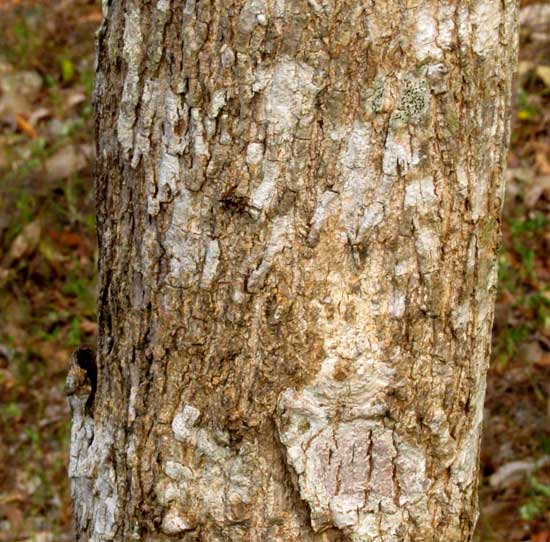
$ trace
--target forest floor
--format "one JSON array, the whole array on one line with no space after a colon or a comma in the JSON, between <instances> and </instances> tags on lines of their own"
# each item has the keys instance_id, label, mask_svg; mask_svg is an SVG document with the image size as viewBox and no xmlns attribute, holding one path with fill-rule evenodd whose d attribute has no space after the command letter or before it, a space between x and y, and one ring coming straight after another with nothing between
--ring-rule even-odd
<instances>
[{"instance_id":1,"label":"forest floor","mask_svg":"<svg viewBox=\"0 0 550 542\"><path fill-rule=\"evenodd\" d=\"M97 255L93 195L93 123L90 99L93 82L94 33L102 17L98 0L0 0L0 308L0 542L61 542L70 540L71 509L67 467L70 427L63 387L69 356L76 346L95 342L95 282ZM503 245L500 255L500 276L488 386L482 454L481 514L476 542L550 542L550 64L550 3L527 2L522 3L522 44L516 94L506 200L503 219Z\"/></svg>"}]
</instances>

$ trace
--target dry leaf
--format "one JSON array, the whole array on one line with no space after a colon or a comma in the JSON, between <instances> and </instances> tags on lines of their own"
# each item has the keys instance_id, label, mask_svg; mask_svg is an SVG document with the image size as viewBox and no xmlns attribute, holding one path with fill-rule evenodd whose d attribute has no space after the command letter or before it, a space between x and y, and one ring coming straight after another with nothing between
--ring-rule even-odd
<instances>
[{"instance_id":1,"label":"dry leaf","mask_svg":"<svg viewBox=\"0 0 550 542\"><path fill-rule=\"evenodd\" d=\"M38 135L33 126L23 115L18 113L16 116L16 123L19 130L32 139L37 139Z\"/></svg>"},{"instance_id":2,"label":"dry leaf","mask_svg":"<svg viewBox=\"0 0 550 542\"><path fill-rule=\"evenodd\" d=\"M534 62L528 61L520 61L518 64L518 73L520 77L522 77L530 72L535 66Z\"/></svg>"},{"instance_id":3,"label":"dry leaf","mask_svg":"<svg viewBox=\"0 0 550 542\"><path fill-rule=\"evenodd\" d=\"M529 35L532 40L537 41L547 41L548 37L548 30L550 18L550 4L540 2L523 7L520 11L520 18L521 32Z\"/></svg>"},{"instance_id":4,"label":"dry leaf","mask_svg":"<svg viewBox=\"0 0 550 542\"><path fill-rule=\"evenodd\" d=\"M518 350L519 357L528 363L539 364L544 354L544 351L541 346L539 342L535 340L523 343Z\"/></svg>"},{"instance_id":5,"label":"dry leaf","mask_svg":"<svg viewBox=\"0 0 550 542\"><path fill-rule=\"evenodd\" d=\"M41 236L42 226L39 220L35 220L25 226L21 233L14 240L8 252L4 266L8 267L15 261L33 252L38 245Z\"/></svg>"},{"instance_id":6,"label":"dry leaf","mask_svg":"<svg viewBox=\"0 0 550 542\"><path fill-rule=\"evenodd\" d=\"M83 237L73 232L50 230L49 235L53 240L60 245L71 248L75 248L81 246L84 242Z\"/></svg>"},{"instance_id":7,"label":"dry leaf","mask_svg":"<svg viewBox=\"0 0 550 542\"><path fill-rule=\"evenodd\" d=\"M16 118L16 114L27 113L32 109L31 104L35 101L39 94L42 87L42 78L37 72L29 71L21 71L19 72L9 73L0 77L0 119L11 123Z\"/></svg>"},{"instance_id":8,"label":"dry leaf","mask_svg":"<svg viewBox=\"0 0 550 542\"><path fill-rule=\"evenodd\" d=\"M7 369L0 369L0 381L1 389L6 392L14 388L17 382L17 381L13 374Z\"/></svg>"},{"instance_id":9,"label":"dry leaf","mask_svg":"<svg viewBox=\"0 0 550 542\"><path fill-rule=\"evenodd\" d=\"M62 273L62 265L67 259L58 249L51 240L45 238L40 241L38 248L38 252L51 267L58 273Z\"/></svg>"},{"instance_id":10,"label":"dry leaf","mask_svg":"<svg viewBox=\"0 0 550 542\"><path fill-rule=\"evenodd\" d=\"M541 197L546 191L550 191L550 175L542 175L534 178L532 183L526 188L524 198L525 203L528 208L533 208L538 202Z\"/></svg>"},{"instance_id":11,"label":"dry leaf","mask_svg":"<svg viewBox=\"0 0 550 542\"><path fill-rule=\"evenodd\" d=\"M537 166L540 172L544 175L550 175L550 163L547 156L546 152L537 152L536 154L536 158L535 158Z\"/></svg>"},{"instance_id":12,"label":"dry leaf","mask_svg":"<svg viewBox=\"0 0 550 542\"><path fill-rule=\"evenodd\" d=\"M49 369L53 372L61 372L65 370L69 361L70 355L69 351L63 348L55 341L36 341L33 345L33 350L37 353L47 362Z\"/></svg>"},{"instance_id":13,"label":"dry leaf","mask_svg":"<svg viewBox=\"0 0 550 542\"><path fill-rule=\"evenodd\" d=\"M20 506L13 504L9 504L2 506L3 515L7 516L8 523L14 532L18 532L24 528L24 516Z\"/></svg>"},{"instance_id":14,"label":"dry leaf","mask_svg":"<svg viewBox=\"0 0 550 542\"><path fill-rule=\"evenodd\" d=\"M11 281L15 274L13 270L9 269L1 268L0 266L0 288L3 288L7 283Z\"/></svg>"},{"instance_id":15,"label":"dry leaf","mask_svg":"<svg viewBox=\"0 0 550 542\"><path fill-rule=\"evenodd\" d=\"M97 333L98 328L97 323L86 319L84 319L80 324L80 329L83 333L87 334L94 335Z\"/></svg>"},{"instance_id":16,"label":"dry leaf","mask_svg":"<svg viewBox=\"0 0 550 542\"><path fill-rule=\"evenodd\" d=\"M550 66L538 65L535 70L536 74L544 83L547 88L550 88Z\"/></svg>"},{"instance_id":17,"label":"dry leaf","mask_svg":"<svg viewBox=\"0 0 550 542\"><path fill-rule=\"evenodd\" d=\"M41 107L32 112L29 116L29 121L32 125L36 125L39 121L52 115L52 112L49 108Z\"/></svg>"},{"instance_id":18,"label":"dry leaf","mask_svg":"<svg viewBox=\"0 0 550 542\"><path fill-rule=\"evenodd\" d=\"M80 23L101 23L101 22L103 18L101 11L97 10L82 16L78 18L77 22Z\"/></svg>"},{"instance_id":19,"label":"dry leaf","mask_svg":"<svg viewBox=\"0 0 550 542\"><path fill-rule=\"evenodd\" d=\"M50 181L67 178L81 170L86 166L86 159L81 151L71 144L61 149L46 161L45 165L47 181Z\"/></svg>"}]
</instances>

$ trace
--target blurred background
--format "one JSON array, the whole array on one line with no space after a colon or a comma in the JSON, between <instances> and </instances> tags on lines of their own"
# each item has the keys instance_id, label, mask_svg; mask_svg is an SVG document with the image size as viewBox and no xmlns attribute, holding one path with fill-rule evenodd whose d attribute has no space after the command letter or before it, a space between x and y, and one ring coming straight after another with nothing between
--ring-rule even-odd
<instances>
[{"instance_id":1,"label":"blurred background","mask_svg":"<svg viewBox=\"0 0 550 542\"><path fill-rule=\"evenodd\" d=\"M69 358L75 347L95 341L95 281L97 254L95 235L93 187L93 121L90 100L93 84L94 34L101 20L100 0L0 0L0 542L61 542L70 540L71 507L69 485L66 473L70 433L69 413L62 390ZM499 254L500 278L493 337L493 350L488 386L482 455L481 512L476 542L550 542L550 18L550 2L522 1L520 62L514 99L513 132L507 172L507 195L503 219L503 246Z\"/></svg>"}]
</instances>

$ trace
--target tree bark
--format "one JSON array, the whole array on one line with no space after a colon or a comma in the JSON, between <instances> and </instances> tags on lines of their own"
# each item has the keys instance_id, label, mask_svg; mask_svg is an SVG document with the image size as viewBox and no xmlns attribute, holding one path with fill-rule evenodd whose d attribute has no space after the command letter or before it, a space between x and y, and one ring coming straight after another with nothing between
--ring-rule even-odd
<instances>
[{"instance_id":1,"label":"tree bark","mask_svg":"<svg viewBox=\"0 0 550 542\"><path fill-rule=\"evenodd\" d=\"M105 21L98 35L98 66L95 95L98 161L96 184L99 245L99 300L98 381L92 416L84 407L86 396L72 396L74 416L70 465L77 541L330 542L463 542L471 539L477 515L478 457L497 268L496 255L509 123L511 80L517 52L515 1L506 0L180 0L104 0Z\"/></svg>"}]
</instances>

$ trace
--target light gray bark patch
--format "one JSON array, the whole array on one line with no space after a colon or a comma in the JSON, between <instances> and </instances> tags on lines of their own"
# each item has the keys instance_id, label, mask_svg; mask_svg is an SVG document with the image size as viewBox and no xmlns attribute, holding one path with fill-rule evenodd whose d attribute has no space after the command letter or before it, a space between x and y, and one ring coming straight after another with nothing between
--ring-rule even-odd
<instances>
[{"instance_id":1,"label":"light gray bark patch","mask_svg":"<svg viewBox=\"0 0 550 542\"><path fill-rule=\"evenodd\" d=\"M331 215L336 213L338 206L338 194L332 191L325 191L319 199L316 209L312 218L307 240L309 246L314 246L317 244L321 230L324 224Z\"/></svg>"},{"instance_id":2,"label":"light gray bark patch","mask_svg":"<svg viewBox=\"0 0 550 542\"><path fill-rule=\"evenodd\" d=\"M115 540L116 530L121 503L116 482L116 474L112 463L111 452L113 445L112 429L101 425L96 428L93 419L85 413L85 404L87 397L69 396L72 413L71 442L68 472L71 483L71 493L74 505L73 518L76 532L88 532L90 542L106 542Z\"/></svg>"},{"instance_id":3,"label":"light gray bark patch","mask_svg":"<svg viewBox=\"0 0 550 542\"><path fill-rule=\"evenodd\" d=\"M279 163L274 161L264 160L263 163L263 179L250 198L250 204L249 213L253 218L258 219L263 211L264 213L270 209L274 200L277 187L277 182L281 174L281 167Z\"/></svg>"},{"instance_id":4,"label":"light gray bark patch","mask_svg":"<svg viewBox=\"0 0 550 542\"><path fill-rule=\"evenodd\" d=\"M428 482L425 473L425 457L422 449L405 443L394 430L385 426L385 391L390 384L392 372L384 363L362 356L355 360L327 358L314 382L301 390L288 389L280 397L276 417L280 440L285 449L288 465L296 472L301 498L309 504L311 524L316 533L334 526L343 531L353 540L376 540L381 531L396 537L408 520L408 515L418 518L426 514L426 501L422 491ZM399 500L402 490L408 490L401 504ZM408 505L401 510L397 504Z\"/></svg>"},{"instance_id":5,"label":"light gray bark patch","mask_svg":"<svg viewBox=\"0 0 550 542\"><path fill-rule=\"evenodd\" d=\"M418 212L423 215L432 210L436 201L433 178L431 177L427 177L420 179L415 179L406 186L404 206L407 207L415 207Z\"/></svg>"},{"instance_id":6,"label":"light gray bark patch","mask_svg":"<svg viewBox=\"0 0 550 542\"><path fill-rule=\"evenodd\" d=\"M260 65L251 76L253 80L251 85L253 93L262 93L261 107L257 119L262 129L262 148L256 142L247 149L247 164L261 166L260 182L254 180L252 193L249 198L249 213L256 220L263 219L273 207L278 195L293 182L298 184L292 188L297 191L302 177L300 173L305 167L304 161L305 157L294 154L291 143L296 140L298 134L307 139L311 131L312 115L315 99L321 88L314 83L315 69L308 64L285 58L273 65ZM263 161L260 152L263 148Z\"/></svg>"},{"instance_id":7,"label":"light gray bark patch","mask_svg":"<svg viewBox=\"0 0 550 542\"><path fill-rule=\"evenodd\" d=\"M334 8L334 0L308 0L308 4L317 16L321 16L330 14Z\"/></svg>"},{"instance_id":8,"label":"light gray bark patch","mask_svg":"<svg viewBox=\"0 0 550 542\"><path fill-rule=\"evenodd\" d=\"M410 134L407 130L399 129L394 129L393 126L399 122L395 119L401 119L401 112L394 112L390 119L390 129L386 141L384 151L382 167L384 174L395 177L399 174L407 174L412 160L412 155Z\"/></svg>"},{"instance_id":9,"label":"light gray bark patch","mask_svg":"<svg viewBox=\"0 0 550 542\"><path fill-rule=\"evenodd\" d=\"M144 84L138 121L135 138L135 145L131 165L134 169L137 167L142 156L148 156L151 144L150 141L151 129L154 115L158 101L159 89L159 82L155 80L147 80Z\"/></svg>"},{"instance_id":10,"label":"light gray bark patch","mask_svg":"<svg viewBox=\"0 0 550 542\"><path fill-rule=\"evenodd\" d=\"M145 84L143 106L144 122L138 126L132 164L138 164L140 156L144 155L147 166L147 180L149 185L148 208L149 215L156 216L160 209L160 204L172 201L178 194L181 175L180 157L187 148L189 141L189 135L186 130L188 125L189 109L186 105L182 104L178 96L165 86L160 87L159 82L148 80ZM155 114L164 119L161 140L159 160L153 161L149 155L149 147L152 119Z\"/></svg>"},{"instance_id":11,"label":"light gray bark patch","mask_svg":"<svg viewBox=\"0 0 550 542\"><path fill-rule=\"evenodd\" d=\"M218 89L213 92L209 111L209 115L213 120L217 117L224 106L226 102L226 91L223 89Z\"/></svg>"},{"instance_id":12,"label":"light gray bark patch","mask_svg":"<svg viewBox=\"0 0 550 542\"><path fill-rule=\"evenodd\" d=\"M439 2L438 9L434 9L434 5L427 3L420 4L416 15L416 31L414 35L414 49L419 62L443 60L443 51L450 49L451 45L454 28L454 5L450 2L443 2Z\"/></svg>"},{"instance_id":13,"label":"light gray bark patch","mask_svg":"<svg viewBox=\"0 0 550 542\"><path fill-rule=\"evenodd\" d=\"M125 154L129 156L134 144L134 127L136 120L136 109L141 92L139 72L143 55L143 38L141 30L141 13L138 4L131 2L128 6L125 17L125 23L123 39L123 54L127 70L120 105L120 110L117 123L117 134L119 142Z\"/></svg>"},{"instance_id":14,"label":"light gray bark patch","mask_svg":"<svg viewBox=\"0 0 550 542\"><path fill-rule=\"evenodd\" d=\"M289 140L292 132L300 118L311 111L314 98L320 89L313 83L314 69L306 64L289 60L275 64L271 77L271 81L266 91L265 104L265 117L268 122L268 132L282 135L284 139Z\"/></svg>"},{"instance_id":15,"label":"light gray bark patch","mask_svg":"<svg viewBox=\"0 0 550 542\"><path fill-rule=\"evenodd\" d=\"M502 3L498 0L478 0L474 2L473 11L473 15L471 21L475 31L473 32L474 40L473 44L475 52L482 57L488 56L498 46L499 40L499 30L501 22L500 12Z\"/></svg>"},{"instance_id":16,"label":"light gray bark patch","mask_svg":"<svg viewBox=\"0 0 550 542\"><path fill-rule=\"evenodd\" d=\"M214 239L209 239L207 242L205 259L203 267L201 282L201 288L209 288L215 278L220 260L220 248L218 240Z\"/></svg>"},{"instance_id":17,"label":"light gray bark patch","mask_svg":"<svg viewBox=\"0 0 550 542\"><path fill-rule=\"evenodd\" d=\"M257 142L253 142L255 143L251 143L247 146L246 159L246 163L253 166L261 163L263 159L264 153L264 144Z\"/></svg>"},{"instance_id":18,"label":"light gray bark patch","mask_svg":"<svg viewBox=\"0 0 550 542\"><path fill-rule=\"evenodd\" d=\"M200 263L204 257L204 246L200 229L200 210L197 203L197 198L193 192L182 187L174 202L171 222L165 234L162 242L169 258L169 270L167 278L167 283L172 286L186 288L199 281L198 272Z\"/></svg>"},{"instance_id":19,"label":"light gray bark patch","mask_svg":"<svg viewBox=\"0 0 550 542\"><path fill-rule=\"evenodd\" d=\"M374 228L383 222L385 215L385 208L383 204L378 202L376 202L366 207L364 214L359 225L357 236L357 241L361 242L372 228Z\"/></svg>"},{"instance_id":20,"label":"light gray bark patch","mask_svg":"<svg viewBox=\"0 0 550 542\"><path fill-rule=\"evenodd\" d=\"M293 228L291 220L288 215L275 217L271 230L270 236L268 241L260 264L250 275L247 281L247 290L250 292L255 292L262 288L277 255L282 252L284 248L289 246L293 235Z\"/></svg>"},{"instance_id":21,"label":"light gray bark patch","mask_svg":"<svg viewBox=\"0 0 550 542\"><path fill-rule=\"evenodd\" d=\"M336 186L340 191L340 220L349 240L355 244L359 242L357 235L360 225L367 194L375 188L379 175L376 165L374 153L375 149L371 140L373 127L369 124L356 121L348 136L347 141L339 160L341 172L341 186Z\"/></svg>"},{"instance_id":22,"label":"light gray bark patch","mask_svg":"<svg viewBox=\"0 0 550 542\"><path fill-rule=\"evenodd\" d=\"M243 7L240 13L239 20L239 30L245 34L250 34L257 25L265 26L267 23L267 6L265 0L248 0Z\"/></svg>"},{"instance_id":23,"label":"light gray bark patch","mask_svg":"<svg viewBox=\"0 0 550 542\"><path fill-rule=\"evenodd\" d=\"M415 245L419 260L420 266L420 270L425 276L430 274L436 270L441 259L441 239L435 227L430 225L417 224L415 232Z\"/></svg>"},{"instance_id":24,"label":"light gray bark patch","mask_svg":"<svg viewBox=\"0 0 550 542\"><path fill-rule=\"evenodd\" d=\"M229 447L229 435L223 431L217 431L199 426L200 411L187 403L172 421L172 430L175 440L180 444L170 446L172 458L164 462L164 475L160 477L156 487L157 500L166 510L163 517L162 530L167 534L176 534L196 528L213 520L218 526L226 526L243 522L248 519L248 507L252 502L255 493L253 472L259 467L254 462L254 455L250 444L243 445L237 452Z\"/></svg>"},{"instance_id":25,"label":"light gray bark patch","mask_svg":"<svg viewBox=\"0 0 550 542\"><path fill-rule=\"evenodd\" d=\"M169 12L171 5L171 0L158 0L156 8L160 11L164 13L165 13Z\"/></svg>"}]
</instances>

